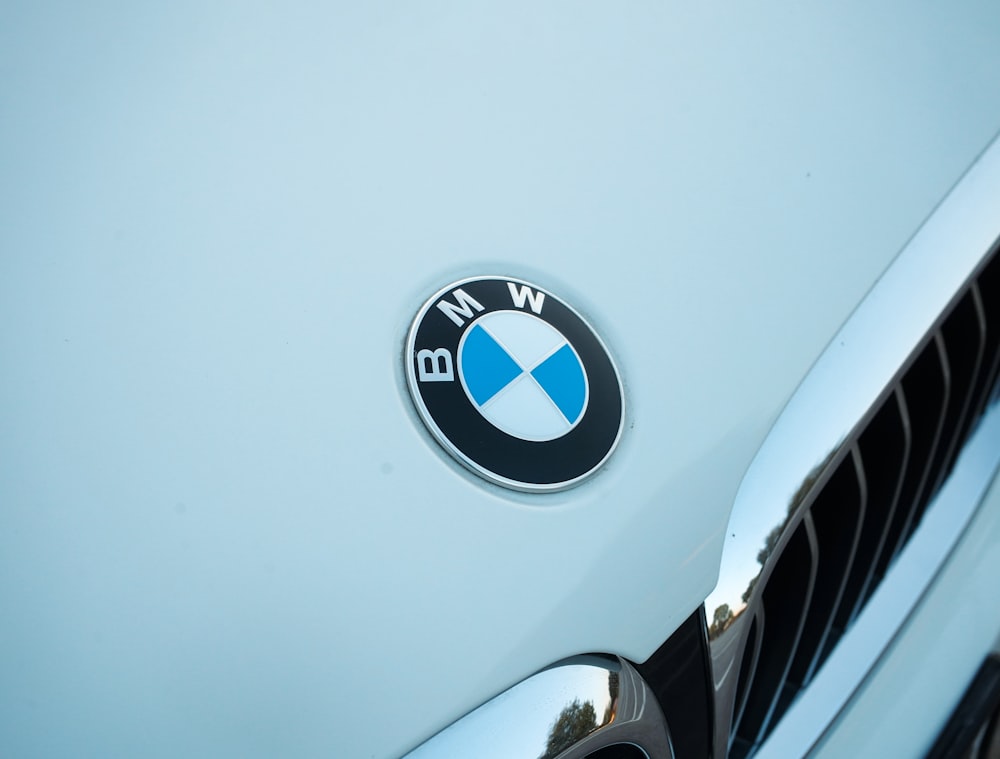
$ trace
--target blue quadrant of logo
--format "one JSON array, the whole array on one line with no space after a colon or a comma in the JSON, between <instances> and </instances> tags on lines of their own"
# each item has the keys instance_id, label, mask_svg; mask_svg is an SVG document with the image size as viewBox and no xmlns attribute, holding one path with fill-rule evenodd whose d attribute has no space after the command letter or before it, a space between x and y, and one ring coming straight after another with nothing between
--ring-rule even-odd
<instances>
[{"instance_id":1,"label":"blue quadrant of logo","mask_svg":"<svg viewBox=\"0 0 1000 759\"><path fill-rule=\"evenodd\" d=\"M549 396L571 424L575 423L583 410L586 397L586 379L578 359L568 344L562 347L533 370L531 374Z\"/></svg>"},{"instance_id":2,"label":"blue quadrant of logo","mask_svg":"<svg viewBox=\"0 0 1000 759\"><path fill-rule=\"evenodd\" d=\"M522 373L522 369L494 339L480 326L474 325L466 337L461 355L462 373L469 392L477 404L482 405Z\"/></svg>"}]
</instances>

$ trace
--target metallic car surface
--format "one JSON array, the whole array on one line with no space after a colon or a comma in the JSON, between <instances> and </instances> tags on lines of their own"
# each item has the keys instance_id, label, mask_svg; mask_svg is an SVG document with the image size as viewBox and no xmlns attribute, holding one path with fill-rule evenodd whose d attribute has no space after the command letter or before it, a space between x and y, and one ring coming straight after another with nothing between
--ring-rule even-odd
<instances>
[{"instance_id":1,"label":"metallic car surface","mask_svg":"<svg viewBox=\"0 0 1000 759\"><path fill-rule=\"evenodd\" d=\"M709 595L715 585L731 506L743 476L783 407L845 319L1000 127L998 5L968 1L937 6L851 2L816 8L787 3L339 3L3 4L0 23L0 756L398 756L523 679L570 656L601 651L641 662ZM622 372L628 415L618 450L594 478L562 494L528 495L489 485L449 459L421 427L407 393L401 358L409 323L427 297L448 281L499 271L557 290L601 332Z\"/></svg>"},{"instance_id":2,"label":"metallic car surface","mask_svg":"<svg viewBox=\"0 0 1000 759\"><path fill-rule=\"evenodd\" d=\"M592 657L575 657L536 674L494 698L464 718L452 728L442 732L407 755L407 759L428 759L451 756L472 756L501 759L521 756L584 759L592 752L608 746L622 744L641 745L647 756L673 759L669 733L654 695L631 665L621 659L609 660ZM582 714L591 718L582 728L553 731L560 719Z\"/></svg>"}]
</instances>

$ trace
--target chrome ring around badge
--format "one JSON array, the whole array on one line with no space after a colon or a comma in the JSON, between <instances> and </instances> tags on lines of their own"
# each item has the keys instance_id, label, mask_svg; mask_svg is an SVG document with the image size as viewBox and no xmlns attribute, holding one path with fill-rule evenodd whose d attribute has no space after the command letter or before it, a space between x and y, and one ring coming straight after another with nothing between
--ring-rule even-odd
<instances>
[{"instance_id":1,"label":"chrome ring around badge","mask_svg":"<svg viewBox=\"0 0 1000 759\"><path fill-rule=\"evenodd\" d=\"M624 419L624 398L619 373L603 341L581 315L550 292L518 278L485 276L455 281L437 292L420 308L407 337L405 356L407 383L416 408L427 428L447 452L484 479L510 488L534 492L554 491L574 486L596 472L612 453L621 435Z\"/></svg>"}]
</instances>

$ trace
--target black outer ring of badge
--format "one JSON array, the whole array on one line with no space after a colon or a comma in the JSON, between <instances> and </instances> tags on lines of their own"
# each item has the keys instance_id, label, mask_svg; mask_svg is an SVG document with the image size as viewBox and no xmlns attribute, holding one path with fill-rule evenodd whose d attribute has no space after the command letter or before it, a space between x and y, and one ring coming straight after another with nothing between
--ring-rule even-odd
<instances>
[{"instance_id":1,"label":"black outer ring of badge","mask_svg":"<svg viewBox=\"0 0 1000 759\"><path fill-rule=\"evenodd\" d=\"M574 486L595 472L610 456L619 441L624 423L624 397L619 374L603 341L580 314L544 288L514 277L485 276L458 280L439 290L423 304L408 333L405 351L406 375L410 393L423 421L440 444L459 461L486 480L511 488L531 492L551 492ZM582 419L566 434L548 442L527 441L505 433L482 416L466 395L459 377L458 348L462 335L482 317L499 310L521 310L547 321L570 342L583 364L589 383L589 402ZM455 379L449 382L418 382L417 353L422 349L434 350L445 347L453 357ZM458 326L435 306L443 297L454 304L452 293L460 288L485 308ZM526 302L522 310L513 306L508 282L546 294L540 315L534 313Z\"/></svg>"}]
</instances>

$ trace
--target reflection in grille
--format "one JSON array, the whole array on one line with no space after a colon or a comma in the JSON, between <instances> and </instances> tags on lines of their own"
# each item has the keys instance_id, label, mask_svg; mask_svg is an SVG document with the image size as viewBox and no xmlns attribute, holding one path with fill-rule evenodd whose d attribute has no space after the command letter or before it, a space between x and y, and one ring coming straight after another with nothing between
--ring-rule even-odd
<instances>
[{"instance_id":1,"label":"reflection in grille","mask_svg":"<svg viewBox=\"0 0 1000 759\"><path fill-rule=\"evenodd\" d=\"M760 555L764 568L756 588L748 589L750 623L740 667L730 737L730 756L743 757L751 754L814 675L845 630L850 626L923 516L925 509L950 471L972 427L996 391L1000 357L1000 255L993 255L984 268L967 284L852 435L810 477L791 504L788 519L770 535Z\"/></svg>"}]
</instances>

